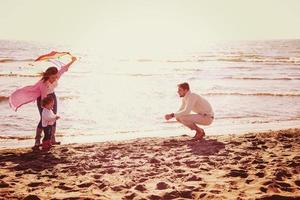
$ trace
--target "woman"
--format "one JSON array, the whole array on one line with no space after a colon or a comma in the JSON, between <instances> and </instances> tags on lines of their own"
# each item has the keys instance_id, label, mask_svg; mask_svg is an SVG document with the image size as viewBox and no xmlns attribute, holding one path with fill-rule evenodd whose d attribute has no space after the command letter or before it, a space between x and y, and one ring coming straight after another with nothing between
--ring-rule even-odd
<instances>
[{"instance_id":1,"label":"woman","mask_svg":"<svg viewBox=\"0 0 300 200\"><path fill-rule=\"evenodd\" d=\"M10 96L9 101L10 106L15 110L16 110L21 106L27 103L37 100L37 106L41 117L42 110L41 102L45 97L50 96L54 99L54 104L53 111L56 115L57 111L57 101L55 93L55 88L57 87L57 83L60 78L64 72L68 71L69 67L77 60L76 57L72 57L71 61L67 64L61 67L59 70L55 67L50 67L44 72L41 80L34 85L25 87L17 90ZM34 148L38 148L40 145L41 134L43 129L42 128L41 119L36 129L36 133L35 142ZM51 138L52 144L61 144L55 140L56 124L55 122L52 131L52 136Z\"/></svg>"}]
</instances>

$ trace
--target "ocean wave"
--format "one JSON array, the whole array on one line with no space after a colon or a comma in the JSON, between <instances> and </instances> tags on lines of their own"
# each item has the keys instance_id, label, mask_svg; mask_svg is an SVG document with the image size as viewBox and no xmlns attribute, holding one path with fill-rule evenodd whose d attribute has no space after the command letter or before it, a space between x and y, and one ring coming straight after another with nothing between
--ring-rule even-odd
<instances>
[{"instance_id":1,"label":"ocean wave","mask_svg":"<svg viewBox=\"0 0 300 200\"><path fill-rule=\"evenodd\" d=\"M40 74L20 74L10 73L8 74L0 74L0 77L39 77L42 75Z\"/></svg>"},{"instance_id":2,"label":"ocean wave","mask_svg":"<svg viewBox=\"0 0 300 200\"><path fill-rule=\"evenodd\" d=\"M80 97L76 96L62 96L57 98L59 98L59 100L66 100L77 99ZM0 96L0 103L3 102L7 102L9 100L9 96Z\"/></svg>"},{"instance_id":3,"label":"ocean wave","mask_svg":"<svg viewBox=\"0 0 300 200\"><path fill-rule=\"evenodd\" d=\"M7 58L3 58L1 59L0 57L0 63L6 63L21 62L32 62L35 60L33 59L19 59Z\"/></svg>"},{"instance_id":4,"label":"ocean wave","mask_svg":"<svg viewBox=\"0 0 300 200\"><path fill-rule=\"evenodd\" d=\"M58 100L68 100L77 99L80 97L76 96L62 96L58 98L60 99Z\"/></svg>"},{"instance_id":5,"label":"ocean wave","mask_svg":"<svg viewBox=\"0 0 300 200\"><path fill-rule=\"evenodd\" d=\"M291 121L295 121L300 119L300 117L298 116L294 116L296 117L292 117L285 119L276 119L262 120L258 120L250 122L253 124L260 124L274 122L280 122Z\"/></svg>"},{"instance_id":6,"label":"ocean wave","mask_svg":"<svg viewBox=\"0 0 300 200\"><path fill-rule=\"evenodd\" d=\"M9 97L5 96L0 96L0 103L3 102L8 101Z\"/></svg>"},{"instance_id":7,"label":"ocean wave","mask_svg":"<svg viewBox=\"0 0 300 200\"><path fill-rule=\"evenodd\" d=\"M192 62L194 61L188 59L186 60L168 60L165 62L172 63L181 63L188 62ZM199 60L198 60L199 62L201 61Z\"/></svg>"},{"instance_id":8,"label":"ocean wave","mask_svg":"<svg viewBox=\"0 0 300 200\"><path fill-rule=\"evenodd\" d=\"M244 116L230 116L218 117L215 119L227 119L225 120L230 119L237 119L252 118L258 118L262 116L256 115L246 115Z\"/></svg>"},{"instance_id":9,"label":"ocean wave","mask_svg":"<svg viewBox=\"0 0 300 200\"><path fill-rule=\"evenodd\" d=\"M295 60L288 57L253 57L241 56L237 56L235 57L222 57L215 59L216 61L229 62L247 62L254 63L273 64L282 64L299 65L300 63L300 61L299 60Z\"/></svg>"},{"instance_id":10,"label":"ocean wave","mask_svg":"<svg viewBox=\"0 0 300 200\"><path fill-rule=\"evenodd\" d=\"M282 77L274 78L258 77L224 77L223 79L241 80L300 80L300 76L299 78L294 78Z\"/></svg>"},{"instance_id":11,"label":"ocean wave","mask_svg":"<svg viewBox=\"0 0 300 200\"><path fill-rule=\"evenodd\" d=\"M212 92L210 93L205 93L202 95L211 96L273 96L282 97L286 96L293 97L300 97L300 93L266 93L268 92L262 93L247 93L231 92Z\"/></svg>"},{"instance_id":12,"label":"ocean wave","mask_svg":"<svg viewBox=\"0 0 300 200\"><path fill-rule=\"evenodd\" d=\"M3 140L25 140L34 139L34 137L32 136L0 136L0 141Z\"/></svg>"}]
</instances>

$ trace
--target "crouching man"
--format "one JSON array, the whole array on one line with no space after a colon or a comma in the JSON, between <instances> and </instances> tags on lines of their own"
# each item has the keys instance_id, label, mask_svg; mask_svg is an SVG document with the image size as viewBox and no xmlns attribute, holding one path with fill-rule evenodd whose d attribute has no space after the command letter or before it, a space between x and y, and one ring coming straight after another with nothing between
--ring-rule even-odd
<instances>
[{"instance_id":1,"label":"crouching man","mask_svg":"<svg viewBox=\"0 0 300 200\"><path fill-rule=\"evenodd\" d=\"M179 110L175 113L167 114L165 116L166 121L175 117L177 121L181 123L186 126L192 130L196 131L196 133L194 137L195 140L202 140L205 135L205 133L203 129L196 125L209 125L213 122L214 116L214 114L211 106L209 102L205 99L199 95L191 92L190 88L188 83L182 83L178 85L178 93L179 97L182 97L182 104ZM195 112L192 115L191 112Z\"/></svg>"}]
</instances>

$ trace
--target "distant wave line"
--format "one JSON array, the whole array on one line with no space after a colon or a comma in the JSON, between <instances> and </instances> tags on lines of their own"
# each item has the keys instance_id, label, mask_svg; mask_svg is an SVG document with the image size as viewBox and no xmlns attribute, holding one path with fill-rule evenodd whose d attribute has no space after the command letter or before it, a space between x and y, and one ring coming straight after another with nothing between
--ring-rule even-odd
<instances>
[{"instance_id":1,"label":"distant wave line","mask_svg":"<svg viewBox=\"0 0 300 200\"><path fill-rule=\"evenodd\" d=\"M285 96L296 97L300 97L300 93L266 93L268 92L264 93L247 93L231 92L212 92L208 93L204 93L203 95L212 96L220 96L222 95L227 96L225 95L232 96L276 96L281 97Z\"/></svg>"}]
</instances>

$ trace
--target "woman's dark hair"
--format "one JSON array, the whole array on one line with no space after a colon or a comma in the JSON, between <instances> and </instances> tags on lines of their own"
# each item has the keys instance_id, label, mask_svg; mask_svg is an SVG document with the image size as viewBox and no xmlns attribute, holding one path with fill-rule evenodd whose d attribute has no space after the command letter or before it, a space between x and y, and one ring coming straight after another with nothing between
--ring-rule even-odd
<instances>
[{"instance_id":1,"label":"woman's dark hair","mask_svg":"<svg viewBox=\"0 0 300 200\"><path fill-rule=\"evenodd\" d=\"M50 67L43 73L42 77L43 75L42 79L44 82L48 80L51 75L54 75L58 73L58 69L55 67Z\"/></svg>"},{"instance_id":2,"label":"woman's dark hair","mask_svg":"<svg viewBox=\"0 0 300 200\"><path fill-rule=\"evenodd\" d=\"M41 105L42 103L42 107L44 107L50 103L54 101L54 99L50 96L48 96L43 99Z\"/></svg>"}]
</instances>

